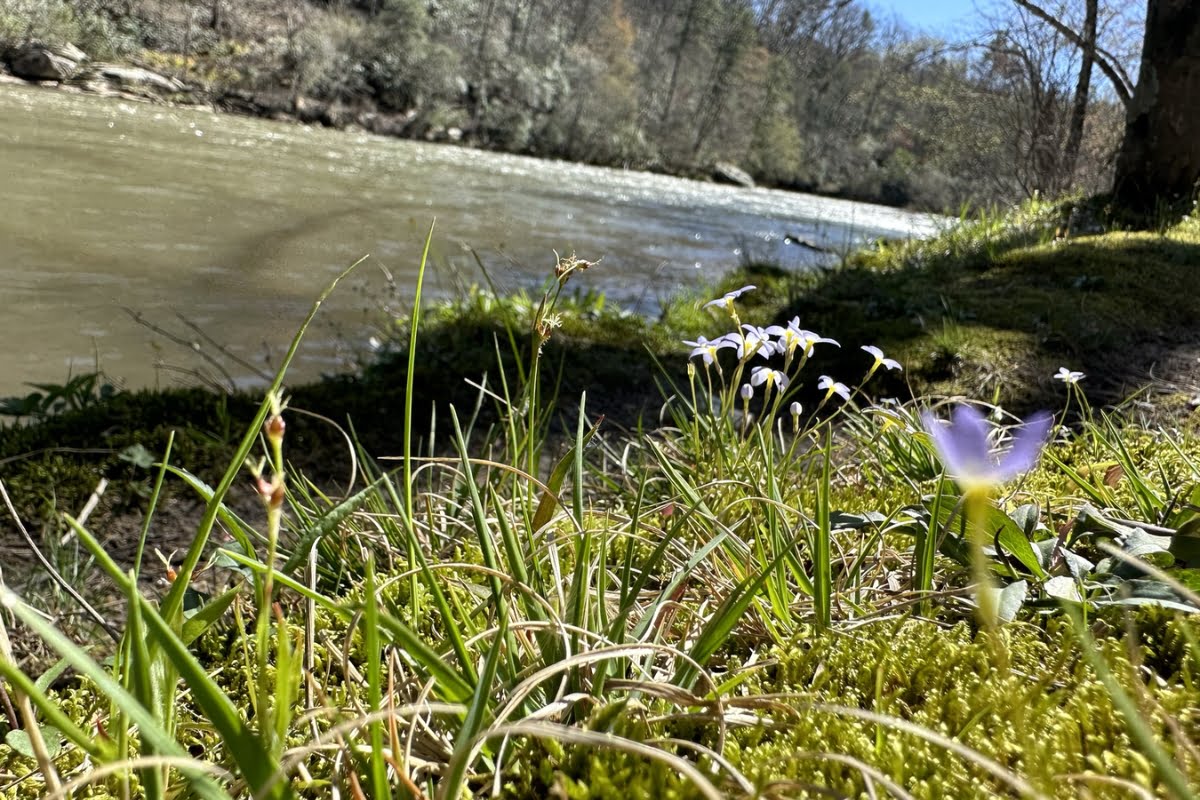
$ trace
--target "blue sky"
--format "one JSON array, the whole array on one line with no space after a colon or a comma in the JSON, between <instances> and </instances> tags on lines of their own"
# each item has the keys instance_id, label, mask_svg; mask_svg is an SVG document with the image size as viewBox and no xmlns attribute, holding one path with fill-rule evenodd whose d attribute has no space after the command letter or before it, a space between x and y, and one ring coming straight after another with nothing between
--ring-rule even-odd
<instances>
[{"instance_id":1,"label":"blue sky","mask_svg":"<svg viewBox=\"0 0 1200 800\"><path fill-rule=\"evenodd\" d=\"M953 33L955 28L971 21L978 13L980 7L993 5L996 0L866 0L868 4L884 18L898 17L908 23L911 27L932 33Z\"/></svg>"}]
</instances>

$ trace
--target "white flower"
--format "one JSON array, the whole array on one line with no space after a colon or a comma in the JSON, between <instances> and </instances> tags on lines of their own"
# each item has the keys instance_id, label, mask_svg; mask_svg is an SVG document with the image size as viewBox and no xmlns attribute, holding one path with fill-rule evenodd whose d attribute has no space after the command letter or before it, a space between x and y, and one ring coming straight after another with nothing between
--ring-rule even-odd
<instances>
[{"instance_id":1,"label":"white flower","mask_svg":"<svg viewBox=\"0 0 1200 800\"><path fill-rule=\"evenodd\" d=\"M739 360L745 360L756 354L760 355L765 358L770 358L776 350L776 345L771 339L766 330L753 325L743 324L739 340L735 338L738 349ZM737 337L739 334L730 334L731 337Z\"/></svg>"},{"instance_id":2,"label":"white flower","mask_svg":"<svg viewBox=\"0 0 1200 800\"><path fill-rule=\"evenodd\" d=\"M823 337L814 332L806 330L800 330L798 333L805 356L811 356L815 345L824 343L831 344L840 348L840 344L834 339Z\"/></svg>"},{"instance_id":3,"label":"white flower","mask_svg":"<svg viewBox=\"0 0 1200 800\"><path fill-rule=\"evenodd\" d=\"M749 401L753 397L754 393L753 387L749 384L744 384L740 389L740 396L745 401Z\"/></svg>"},{"instance_id":4,"label":"white flower","mask_svg":"<svg viewBox=\"0 0 1200 800\"><path fill-rule=\"evenodd\" d=\"M689 354L689 358L702 357L706 366L713 364L717 357L718 349L737 347L736 343L723 336L711 341L700 335L695 341L684 340L684 344L693 348Z\"/></svg>"},{"instance_id":5,"label":"white flower","mask_svg":"<svg viewBox=\"0 0 1200 800\"><path fill-rule=\"evenodd\" d=\"M817 389L826 391L825 400L828 400L830 396L836 393L845 401L850 400L850 389L843 383L834 381L830 376L821 376L818 382Z\"/></svg>"},{"instance_id":6,"label":"white flower","mask_svg":"<svg viewBox=\"0 0 1200 800\"><path fill-rule=\"evenodd\" d=\"M752 370L751 381L751 385L758 386L766 383L768 388L776 387L781 391L787 388L790 379L783 372L766 367L756 367Z\"/></svg>"},{"instance_id":7,"label":"white flower","mask_svg":"<svg viewBox=\"0 0 1200 800\"><path fill-rule=\"evenodd\" d=\"M902 367L899 362L893 359L885 357L883 351L878 347L871 345L865 345L860 348L871 355L874 359L873 365L870 369L868 375L873 374L881 365L890 370L902 371Z\"/></svg>"},{"instance_id":8,"label":"white flower","mask_svg":"<svg viewBox=\"0 0 1200 800\"><path fill-rule=\"evenodd\" d=\"M732 310L733 301L743 294L756 288L754 285L748 285L727 293L721 297L704 304L703 308L716 307L723 307Z\"/></svg>"},{"instance_id":9,"label":"white flower","mask_svg":"<svg viewBox=\"0 0 1200 800\"><path fill-rule=\"evenodd\" d=\"M803 409L801 404L795 401L790 404L789 410L792 417L799 417L801 414Z\"/></svg>"},{"instance_id":10,"label":"white flower","mask_svg":"<svg viewBox=\"0 0 1200 800\"><path fill-rule=\"evenodd\" d=\"M1069 370L1065 367L1060 367L1059 371L1053 377L1068 385L1074 385L1087 376L1082 372Z\"/></svg>"}]
</instances>

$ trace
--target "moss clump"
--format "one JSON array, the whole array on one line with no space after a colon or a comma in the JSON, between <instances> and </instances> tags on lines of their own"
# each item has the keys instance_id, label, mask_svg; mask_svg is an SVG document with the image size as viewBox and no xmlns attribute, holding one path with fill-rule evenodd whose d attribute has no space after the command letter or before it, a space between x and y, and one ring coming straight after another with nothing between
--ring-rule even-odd
<instances>
[{"instance_id":1,"label":"moss clump","mask_svg":"<svg viewBox=\"0 0 1200 800\"><path fill-rule=\"evenodd\" d=\"M1006 787L971 762L910 734L813 708L809 704L822 703L872 711L906 720L958 742L1018 774L1051 797L1079 797L1080 786L1064 776L1089 773L1126 779L1144 786L1156 785L1151 766L1130 742L1124 722L1103 685L1082 659L1067 622L1055 619L1043 630L1028 625L1003 628L1007 663L999 663L987 635L974 632L964 623L948 631L926 622L883 622L848 632L823 636L778 654L776 665L749 679L746 692L792 695L793 716L781 715L778 724L739 732L726 755L761 786L780 779L826 787L846 796L860 796L865 789L861 772L851 765L831 762L813 754L838 753L861 759L921 798L1003 796ZM1164 718L1170 717L1195 736L1200 720L1194 712L1200 693L1169 673L1148 680L1132 667L1123 642L1111 638L1102 644L1105 654L1127 691L1143 700L1146 718L1166 742L1171 738ZM1126 796L1093 784L1097 796ZM1200 779L1200 765L1192 765L1195 778Z\"/></svg>"}]
</instances>

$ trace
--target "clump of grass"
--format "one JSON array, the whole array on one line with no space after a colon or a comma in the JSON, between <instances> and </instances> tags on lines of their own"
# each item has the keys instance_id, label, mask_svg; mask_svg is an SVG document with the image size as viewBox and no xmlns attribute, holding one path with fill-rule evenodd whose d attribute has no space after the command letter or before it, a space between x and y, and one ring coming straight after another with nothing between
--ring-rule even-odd
<instances>
[{"instance_id":1,"label":"clump of grass","mask_svg":"<svg viewBox=\"0 0 1200 800\"><path fill-rule=\"evenodd\" d=\"M553 356L556 341L586 323L566 289L589 264L562 258L541 297L507 304L493 341L504 366L465 403L425 421L419 413L420 339L441 311L422 309L420 282L404 345L402 406L393 413L398 448L375 456L347 429L347 484L334 495L291 465L298 395L284 403L281 370L215 481L200 480L166 452L154 472L198 494L205 509L189 548L172 561L164 597L143 589L144 549L122 563L79 518L63 520L123 599L114 645L81 647L7 586L0 593L9 626L30 630L61 655L71 672L38 682L0 645L0 670L13 703L4 753L23 778L3 790L16 797L88 792L97 797L462 797L775 797L836 793L925 797L1116 795L1127 791L1187 797L1200 776L1195 744L1199 647L1191 615L1200 603L1186 583L1198 557L1184 546L1200 512L1199 445L1185 433L1132 432L1073 395L1085 412L1077 431L1057 430L1040 465L1028 471L997 467L987 494L971 495L967 465L991 464L989 450L1013 436L1013 418L993 406L970 425L976 439L954 451L924 412L935 402L870 404L862 387L899 369L867 340L835 343L788 319L772 328L745 313L753 294L731 287L715 301L685 314L697 337L735 328L714 340L691 338L690 366L666 373L664 426L617 434L594 412L596 397L564 392ZM824 348L854 355L845 372L821 376L812 358ZM261 504L253 512L229 504L231 487L244 480L255 486ZM559 397L570 411L565 448L550 446ZM975 624L989 584L996 618ZM631 321L619 344L631 346L645 328ZM148 496L149 521L163 495L157 481Z\"/></svg>"}]
</instances>

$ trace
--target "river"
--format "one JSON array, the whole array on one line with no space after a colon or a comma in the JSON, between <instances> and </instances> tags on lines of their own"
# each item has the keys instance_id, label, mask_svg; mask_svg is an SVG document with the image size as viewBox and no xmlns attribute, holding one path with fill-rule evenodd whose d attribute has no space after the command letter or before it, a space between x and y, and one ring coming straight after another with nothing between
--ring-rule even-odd
<instances>
[{"instance_id":1,"label":"river","mask_svg":"<svg viewBox=\"0 0 1200 800\"><path fill-rule=\"evenodd\" d=\"M197 383L196 369L216 374L188 345L213 353L216 342L252 365L268 365L277 359L323 285L363 254L370 258L323 309L292 373L293 382L353 367L387 310L400 311L411 296L425 233L436 219L430 292L447 296L481 279L474 252L502 290L537 287L552 270L555 251L601 262L578 279L578 288L604 292L609 301L647 314L679 288L710 280L748 258L765 258L802 270L822 258L790 237L842 251L871 238L927 234L938 224L934 218L877 206L778 191L724 186L638 172L598 168L234 116L4 84L0 92L0 396L27 393L26 382L64 382L69 375L101 368L116 383L129 388ZM254 385L253 371L227 362L228 371L238 385ZM133 320L130 310L184 341L183 346Z\"/></svg>"}]
</instances>

